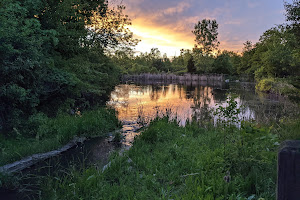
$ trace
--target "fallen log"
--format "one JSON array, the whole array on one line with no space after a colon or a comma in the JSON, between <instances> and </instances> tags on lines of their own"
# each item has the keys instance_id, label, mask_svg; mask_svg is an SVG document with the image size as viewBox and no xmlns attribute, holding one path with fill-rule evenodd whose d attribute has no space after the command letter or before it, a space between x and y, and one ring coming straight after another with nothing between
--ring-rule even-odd
<instances>
[{"instance_id":1,"label":"fallen log","mask_svg":"<svg viewBox=\"0 0 300 200\"><path fill-rule=\"evenodd\" d=\"M67 144L64 146L56 150L51 151L46 153L41 153L32 155L20 160L10 164L5 165L0 167L0 173L5 173L7 174L20 171L33 165L43 160L47 159L51 157L56 156L68 150L74 146L78 143L82 143L87 139L86 137L82 137L80 138L76 137Z\"/></svg>"},{"instance_id":2,"label":"fallen log","mask_svg":"<svg viewBox=\"0 0 300 200\"><path fill-rule=\"evenodd\" d=\"M67 144L60 148L59 149L44 153L33 154L33 155L27 157L13 163L2 166L0 166L0 173L5 173L7 174L20 171L29 167L39 162L50 158L58 155L70 149L79 143L81 143L85 142L88 138L84 137L76 137ZM105 135L109 137L114 135L114 133L119 132L121 129L110 132ZM95 137L91 137L89 138L93 138Z\"/></svg>"}]
</instances>

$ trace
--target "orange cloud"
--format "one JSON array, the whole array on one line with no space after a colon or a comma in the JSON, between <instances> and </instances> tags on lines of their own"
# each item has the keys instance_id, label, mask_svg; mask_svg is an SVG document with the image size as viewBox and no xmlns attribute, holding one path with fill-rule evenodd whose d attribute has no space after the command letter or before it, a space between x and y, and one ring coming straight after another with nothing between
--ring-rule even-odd
<instances>
[{"instance_id":1,"label":"orange cloud","mask_svg":"<svg viewBox=\"0 0 300 200\"><path fill-rule=\"evenodd\" d=\"M258 21L253 18L253 8L261 9L259 16L268 18L267 11L261 7L268 2L257 1L249 0L234 2L227 0L220 1L216 0L204 1L206 0L150 0L109 0L116 2L122 2L126 7L125 13L129 15L132 20L133 25L129 27L136 37L141 40L135 50L142 52L149 52L152 47L159 48L162 53L166 53L170 56L178 55L181 49L191 49L195 45L194 36L191 32L195 23L205 18L216 19L219 24L219 38L221 50L241 51L243 44L246 40L250 40L256 42L261 34L266 30L263 20ZM271 14L269 20L274 19L274 14ZM277 22L280 18L277 15Z\"/></svg>"}]
</instances>

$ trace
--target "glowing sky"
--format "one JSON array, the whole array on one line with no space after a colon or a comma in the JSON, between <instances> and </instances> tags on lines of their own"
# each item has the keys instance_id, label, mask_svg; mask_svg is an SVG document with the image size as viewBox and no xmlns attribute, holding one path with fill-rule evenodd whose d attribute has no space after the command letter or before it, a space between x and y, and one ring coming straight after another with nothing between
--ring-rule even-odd
<instances>
[{"instance_id":1,"label":"glowing sky","mask_svg":"<svg viewBox=\"0 0 300 200\"><path fill-rule=\"evenodd\" d=\"M193 48L194 44L194 36L191 32L195 23L205 18L216 19L219 26L219 33L220 49L224 49L241 52L243 44L246 40L250 40L254 43L258 41L263 32L277 24L281 24L285 22L284 9L283 0L123 0L122 4L126 6L126 12L132 20L133 25L129 28L133 31L135 37L142 40L136 48L137 51L143 52L150 51L151 48L155 47L159 48L162 53L166 53L170 56L179 55L179 50L183 48Z\"/></svg>"}]
</instances>

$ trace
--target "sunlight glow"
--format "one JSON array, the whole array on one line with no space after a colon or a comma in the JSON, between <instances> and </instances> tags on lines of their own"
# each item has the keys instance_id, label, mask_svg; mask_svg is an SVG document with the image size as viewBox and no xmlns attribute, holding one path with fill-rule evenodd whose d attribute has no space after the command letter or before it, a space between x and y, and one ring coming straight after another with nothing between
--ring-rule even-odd
<instances>
[{"instance_id":1,"label":"sunlight glow","mask_svg":"<svg viewBox=\"0 0 300 200\"><path fill-rule=\"evenodd\" d=\"M162 56L165 52L169 57L172 56L179 55L180 53L180 49L192 49L194 45L193 39L191 38L187 38L183 35L180 33L175 33L168 29L167 28L151 26L145 26L139 23L139 21L135 21L132 26L128 27L133 33L135 37L141 40L141 41L136 47L136 49L137 53L142 52L150 52L151 48L158 48L161 52Z\"/></svg>"}]
</instances>

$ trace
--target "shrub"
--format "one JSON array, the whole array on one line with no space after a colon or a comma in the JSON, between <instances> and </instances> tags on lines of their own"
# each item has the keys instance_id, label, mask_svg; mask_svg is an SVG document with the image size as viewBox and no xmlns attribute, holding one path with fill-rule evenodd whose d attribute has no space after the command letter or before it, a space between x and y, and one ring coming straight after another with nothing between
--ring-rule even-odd
<instances>
[{"instance_id":1,"label":"shrub","mask_svg":"<svg viewBox=\"0 0 300 200\"><path fill-rule=\"evenodd\" d=\"M273 86L275 82L276 81L272 78L265 78L267 79L263 79L258 82L256 86L256 90L263 92L271 92Z\"/></svg>"}]
</instances>

